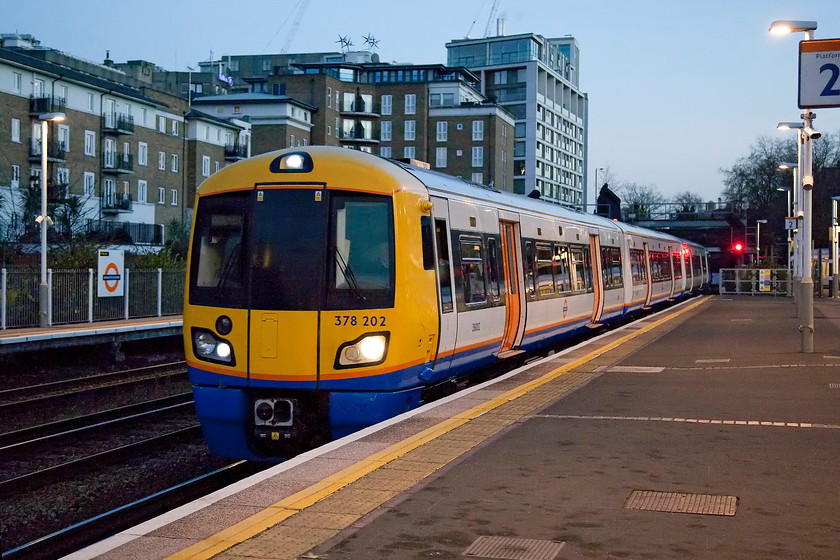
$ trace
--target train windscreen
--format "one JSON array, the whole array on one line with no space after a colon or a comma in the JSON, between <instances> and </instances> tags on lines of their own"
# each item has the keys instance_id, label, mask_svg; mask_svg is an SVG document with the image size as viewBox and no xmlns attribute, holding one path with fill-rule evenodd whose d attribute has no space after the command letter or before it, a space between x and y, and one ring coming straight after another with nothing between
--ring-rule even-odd
<instances>
[{"instance_id":1,"label":"train windscreen","mask_svg":"<svg viewBox=\"0 0 840 560\"><path fill-rule=\"evenodd\" d=\"M190 278L190 304L272 310L358 309L392 307L394 298L394 240L393 207L390 197L307 189L266 189L201 197L197 210Z\"/></svg>"}]
</instances>

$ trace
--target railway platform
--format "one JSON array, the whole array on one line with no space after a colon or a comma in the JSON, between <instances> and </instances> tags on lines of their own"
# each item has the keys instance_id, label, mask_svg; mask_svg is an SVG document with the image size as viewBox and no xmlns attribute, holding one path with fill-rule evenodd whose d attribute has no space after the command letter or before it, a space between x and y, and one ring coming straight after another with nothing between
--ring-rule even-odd
<instances>
[{"instance_id":1,"label":"railway platform","mask_svg":"<svg viewBox=\"0 0 840 560\"><path fill-rule=\"evenodd\" d=\"M800 354L798 324L791 300L717 296L691 300L560 353L533 362L499 378L316 449L72 555L67 558L279 559L464 558L542 559L625 558L836 558L840 545L840 477L836 476L840 453L840 302L816 300L814 354Z\"/></svg>"},{"instance_id":2,"label":"railway platform","mask_svg":"<svg viewBox=\"0 0 840 560\"><path fill-rule=\"evenodd\" d=\"M58 349L73 346L84 346L110 343L115 344L151 338L180 336L182 332L182 317L178 315L126 319L57 325L47 327L17 328L0 330L0 356L16 353Z\"/></svg>"}]
</instances>

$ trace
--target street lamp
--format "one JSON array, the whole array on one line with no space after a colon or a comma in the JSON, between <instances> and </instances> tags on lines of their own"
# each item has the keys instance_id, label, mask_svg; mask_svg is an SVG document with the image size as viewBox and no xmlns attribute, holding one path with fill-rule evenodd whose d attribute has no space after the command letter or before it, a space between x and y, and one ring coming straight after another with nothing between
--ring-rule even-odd
<instances>
[{"instance_id":1,"label":"street lamp","mask_svg":"<svg viewBox=\"0 0 840 560\"><path fill-rule=\"evenodd\" d=\"M760 219L756 221L756 261L759 266L761 261L760 244L760 224L764 223L764 224L768 223L766 219Z\"/></svg>"},{"instance_id":2,"label":"street lamp","mask_svg":"<svg viewBox=\"0 0 840 560\"><path fill-rule=\"evenodd\" d=\"M801 323L799 329L801 333L801 353L812 353L814 332L813 303L814 293L812 265L812 191L814 184L812 172L813 148L813 138L819 137L812 128L815 115L809 108L803 108L801 131L798 131L799 141L799 180L802 192L801 205L798 210L802 213L803 221L800 233L801 237L800 250L802 254L802 261L799 304ZM789 20L779 20L772 22L769 29L772 33L783 34L794 32L804 32L806 40L813 40L813 33L817 28L817 21Z\"/></svg>"},{"instance_id":3,"label":"street lamp","mask_svg":"<svg viewBox=\"0 0 840 560\"><path fill-rule=\"evenodd\" d=\"M48 121L62 121L66 119L66 115L62 112L52 112L38 115L41 123L41 213L35 220L40 224L41 258L41 276L39 288L39 305L40 327L49 327L49 288L47 282L47 228L53 222L47 214L47 171L48 149Z\"/></svg>"},{"instance_id":4,"label":"street lamp","mask_svg":"<svg viewBox=\"0 0 840 560\"><path fill-rule=\"evenodd\" d=\"M793 174L793 182L791 187L779 187L777 190L786 192L787 196L786 214L786 218L795 217L793 208L796 204L796 191L798 183L798 163L783 162L778 166L780 170L785 170L790 169ZM787 267L788 271L788 285L791 289L793 284L790 284L791 276L791 272L792 248L794 256L797 254L793 246L796 242L792 240L793 233L797 228L790 228L786 222L788 253ZM794 198L792 207L792 194Z\"/></svg>"}]
</instances>

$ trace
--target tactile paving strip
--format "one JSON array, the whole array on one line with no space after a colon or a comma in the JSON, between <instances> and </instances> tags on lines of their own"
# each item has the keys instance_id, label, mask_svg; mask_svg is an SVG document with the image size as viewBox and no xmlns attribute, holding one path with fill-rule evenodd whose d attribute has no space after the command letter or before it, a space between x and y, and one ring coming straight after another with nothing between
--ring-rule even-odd
<instances>
[{"instance_id":1,"label":"tactile paving strip","mask_svg":"<svg viewBox=\"0 0 840 560\"><path fill-rule=\"evenodd\" d=\"M565 542L509 537L503 537L481 536L464 551L463 555L490 559L511 560L554 560L564 546Z\"/></svg>"},{"instance_id":2,"label":"tactile paving strip","mask_svg":"<svg viewBox=\"0 0 840 560\"><path fill-rule=\"evenodd\" d=\"M695 494L672 492L634 490L630 495L624 505L625 509L694 514L728 516L734 516L737 508L738 498L734 496Z\"/></svg>"}]
</instances>

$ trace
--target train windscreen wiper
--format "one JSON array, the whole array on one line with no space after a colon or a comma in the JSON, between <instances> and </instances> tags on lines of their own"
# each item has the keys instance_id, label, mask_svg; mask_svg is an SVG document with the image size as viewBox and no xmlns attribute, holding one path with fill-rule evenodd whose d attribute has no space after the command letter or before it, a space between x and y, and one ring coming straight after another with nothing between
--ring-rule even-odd
<instances>
[{"instance_id":1,"label":"train windscreen wiper","mask_svg":"<svg viewBox=\"0 0 840 560\"><path fill-rule=\"evenodd\" d=\"M342 274L351 288L354 294L359 301L365 301L366 298L359 287L356 279L354 273L341 254L338 248L334 246L333 248L334 258Z\"/></svg>"},{"instance_id":2,"label":"train windscreen wiper","mask_svg":"<svg viewBox=\"0 0 840 560\"><path fill-rule=\"evenodd\" d=\"M241 243L237 243L228 256L224 264L222 273L220 276L217 288L220 292L224 289L236 264L241 248Z\"/></svg>"}]
</instances>

